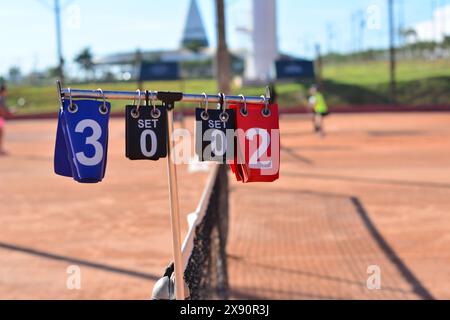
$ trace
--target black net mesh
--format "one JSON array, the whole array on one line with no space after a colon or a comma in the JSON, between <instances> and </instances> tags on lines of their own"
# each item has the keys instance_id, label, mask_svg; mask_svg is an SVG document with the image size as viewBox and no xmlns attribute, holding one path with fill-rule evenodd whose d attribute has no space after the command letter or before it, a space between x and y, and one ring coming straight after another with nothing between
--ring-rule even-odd
<instances>
[{"instance_id":1,"label":"black net mesh","mask_svg":"<svg viewBox=\"0 0 450 320\"><path fill-rule=\"evenodd\" d=\"M185 281L188 286L191 300L210 300L219 299L224 300L228 299L228 278L226 248L228 232L228 200L229 196L227 167L221 164L209 198L206 212L202 220L196 228L195 233L193 249L186 268L184 274ZM171 264L166 271L165 276L170 277L173 273L173 264Z\"/></svg>"},{"instance_id":2,"label":"black net mesh","mask_svg":"<svg viewBox=\"0 0 450 320\"><path fill-rule=\"evenodd\" d=\"M192 300L215 299L228 299L228 281L226 251L226 247L228 231L228 179L226 166L221 166L218 173L210 198L206 213L202 221L197 227L193 250L187 267L185 271L185 279L190 291L190 297Z\"/></svg>"}]
</instances>

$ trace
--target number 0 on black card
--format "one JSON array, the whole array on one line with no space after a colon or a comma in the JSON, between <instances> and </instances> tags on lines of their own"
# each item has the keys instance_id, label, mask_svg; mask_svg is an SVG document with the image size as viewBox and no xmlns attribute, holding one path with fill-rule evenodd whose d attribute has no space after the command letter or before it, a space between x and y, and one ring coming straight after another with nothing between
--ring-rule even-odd
<instances>
[{"instance_id":1,"label":"number 0 on black card","mask_svg":"<svg viewBox=\"0 0 450 320\"><path fill-rule=\"evenodd\" d=\"M135 106L126 106L126 157L132 160L152 160L156 161L167 156L167 109L162 106L155 107L151 106L141 106L138 108Z\"/></svg>"}]
</instances>

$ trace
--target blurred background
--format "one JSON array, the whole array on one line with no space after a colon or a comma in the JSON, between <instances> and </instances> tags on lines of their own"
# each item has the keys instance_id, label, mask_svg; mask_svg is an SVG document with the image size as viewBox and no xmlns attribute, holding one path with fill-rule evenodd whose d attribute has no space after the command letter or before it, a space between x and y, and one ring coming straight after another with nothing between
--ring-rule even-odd
<instances>
[{"instance_id":1,"label":"blurred background","mask_svg":"<svg viewBox=\"0 0 450 320\"><path fill-rule=\"evenodd\" d=\"M284 108L298 108L304 105L308 86L314 83L321 85L328 102L332 107L392 104L416 106L449 104L450 98L450 4L448 0L389 0L337 1L325 0L316 2L291 0L224 0L226 49L230 54L230 87L232 93L260 94L262 87L270 82L275 82L280 105ZM3 43L0 55L0 81L7 81L10 87L8 101L10 106L16 106L19 114L41 113L55 111L54 82L58 78L73 86L92 89L100 84L103 88L135 90L136 86L153 90L180 90L188 92L217 92L216 73L218 38L217 2L209 0L156 0L149 2L133 0L125 2L114 0L106 3L83 0L28 0L20 2L1 1L0 22L3 32Z\"/></svg>"}]
</instances>

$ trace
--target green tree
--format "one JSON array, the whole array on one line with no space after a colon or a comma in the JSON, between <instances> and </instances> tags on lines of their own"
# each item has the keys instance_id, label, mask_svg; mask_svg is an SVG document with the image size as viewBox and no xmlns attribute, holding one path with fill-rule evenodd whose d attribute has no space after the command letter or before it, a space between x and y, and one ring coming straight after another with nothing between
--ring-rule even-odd
<instances>
[{"instance_id":1,"label":"green tree","mask_svg":"<svg viewBox=\"0 0 450 320\"><path fill-rule=\"evenodd\" d=\"M403 28L405 29L400 29L399 33L402 38L410 42L418 42L418 36L416 30L415 30L411 28Z\"/></svg>"},{"instance_id":2,"label":"green tree","mask_svg":"<svg viewBox=\"0 0 450 320\"><path fill-rule=\"evenodd\" d=\"M59 66L55 66L57 67L51 67L46 70L46 76L49 78L57 78L59 75Z\"/></svg>"},{"instance_id":3,"label":"green tree","mask_svg":"<svg viewBox=\"0 0 450 320\"><path fill-rule=\"evenodd\" d=\"M16 83L20 81L22 73L21 74L21 70L18 66L14 66L10 68L8 72L8 77L10 81Z\"/></svg>"},{"instance_id":4,"label":"green tree","mask_svg":"<svg viewBox=\"0 0 450 320\"><path fill-rule=\"evenodd\" d=\"M443 48L450 48L450 36L445 36L442 44Z\"/></svg>"},{"instance_id":5,"label":"green tree","mask_svg":"<svg viewBox=\"0 0 450 320\"><path fill-rule=\"evenodd\" d=\"M80 67L85 72L86 78L89 78L89 74L91 75L91 79L92 81L95 77L95 65L93 61L93 55L90 48L85 48L76 56L74 60Z\"/></svg>"},{"instance_id":6,"label":"green tree","mask_svg":"<svg viewBox=\"0 0 450 320\"><path fill-rule=\"evenodd\" d=\"M193 40L184 44L184 48L190 51L197 53L201 51L205 46L203 42L197 40Z\"/></svg>"}]
</instances>

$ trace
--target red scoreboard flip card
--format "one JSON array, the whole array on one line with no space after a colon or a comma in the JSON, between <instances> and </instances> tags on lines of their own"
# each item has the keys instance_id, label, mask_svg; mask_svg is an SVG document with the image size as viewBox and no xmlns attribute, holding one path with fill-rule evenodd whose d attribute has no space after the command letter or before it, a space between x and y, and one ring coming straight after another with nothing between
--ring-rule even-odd
<instances>
[{"instance_id":1,"label":"red scoreboard flip card","mask_svg":"<svg viewBox=\"0 0 450 320\"><path fill-rule=\"evenodd\" d=\"M237 179L245 183L256 182L272 182L279 179L280 159L280 143L279 114L278 105L249 104L245 105L231 105L230 108L235 110L236 118L236 137L235 160L230 166Z\"/></svg>"}]
</instances>

